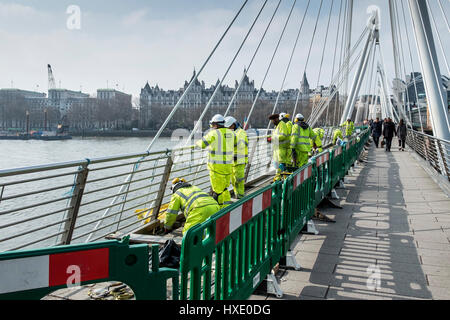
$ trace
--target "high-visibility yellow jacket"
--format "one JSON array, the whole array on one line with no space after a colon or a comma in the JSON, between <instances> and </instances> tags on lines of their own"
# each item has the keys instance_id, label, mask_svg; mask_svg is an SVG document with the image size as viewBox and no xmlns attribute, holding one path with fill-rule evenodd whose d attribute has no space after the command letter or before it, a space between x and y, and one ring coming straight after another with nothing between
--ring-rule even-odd
<instances>
[{"instance_id":1,"label":"high-visibility yellow jacket","mask_svg":"<svg viewBox=\"0 0 450 320\"><path fill-rule=\"evenodd\" d=\"M344 130L346 136L351 136L354 130L354 123L351 121L346 121L340 125Z\"/></svg>"},{"instance_id":2,"label":"high-visibility yellow jacket","mask_svg":"<svg viewBox=\"0 0 450 320\"><path fill-rule=\"evenodd\" d=\"M213 129L206 134L202 139L197 141L196 144L199 147L203 149L209 147L208 162L208 169L215 172L222 174L231 174L232 170L234 154L235 142L235 136L232 130L225 128L221 128L217 129Z\"/></svg>"},{"instance_id":3,"label":"high-visibility yellow jacket","mask_svg":"<svg viewBox=\"0 0 450 320\"><path fill-rule=\"evenodd\" d=\"M216 201L209 195L196 186L187 185L186 187L180 187L172 196L168 207L166 213L164 224L168 229L171 229L180 210L182 211L186 219L186 221L183 229L183 233L187 231L191 227L206 220L211 215L220 210L220 207Z\"/></svg>"},{"instance_id":4,"label":"high-visibility yellow jacket","mask_svg":"<svg viewBox=\"0 0 450 320\"><path fill-rule=\"evenodd\" d=\"M285 122L288 129L290 135L292 133L292 129L293 125L291 121L287 121Z\"/></svg>"},{"instance_id":5,"label":"high-visibility yellow jacket","mask_svg":"<svg viewBox=\"0 0 450 320\"><path fill-rule=\"evenodd\" d=\"M324 129L320 128L315 128L313 130L316 136L316 138L315 139L311 139L310 141L311 149L313 146L315 142L316 146L319 150L319 152L321 152L323 151L322 146L322 141L324 134Z\"/></svg>"},{"instance_id":6,"label":"high-visibility yellow jacket","mask_svg":"<svg viewBox=\"0 0 450 320\"><path fill-rule=\"evenodd\" d=\"M246 132L246 131L241 128L237 128L239 129L235 130L236 144L234 151L234 163L235 165L246 164L248 163L248 143L249 145L248 138Z\"/></svg>"},{"instance_id":7,"label":"high-visibility yellow jacket","mask_svg":"<svg viewBox=\"0 0 450 320\"><path fill-rule=\"evenodd\" d=\"M290 150L290 135L289 130L285 122L279 121L278 125L273 132L272 135L273 150L274 160L280 163L290 163L291 161L289 154Z\"/></svg>"},{"instance_id":8,"label":"high-visibility yellow jacket","mask_svg":"<svg viewBox=\"0 0 450 320\"><path fill-rule=\"evenodd\" d=\"M311 151L310 139L315 140L316 136L314 132L309 125L304 122L299 123L295 123L293 126L292 132L290 140L290 145L291 149L295 149L297 153L298 152L305 152L307 153Z\"/></svg>"},{"instance_id":9,"label":"high-visibility yellow jacket","mask_svg":"<svg viewBox=\"0 0 450 320\"><path fill-rule=\"evenodd\" d=\"M333 144L336 144L337 138L343 139L342 131L340 129L336 129L333 133Z\"/></svg>"}]
</instances>

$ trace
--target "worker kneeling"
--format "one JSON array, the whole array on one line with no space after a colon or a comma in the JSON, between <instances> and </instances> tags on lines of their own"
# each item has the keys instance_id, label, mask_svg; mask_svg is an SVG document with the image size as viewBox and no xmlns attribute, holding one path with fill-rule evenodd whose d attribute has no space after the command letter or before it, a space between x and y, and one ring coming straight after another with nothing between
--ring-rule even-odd
<instances>
[{"instance_id":1,"label":"worker kneeling","mask_svg":"<svg viewBox=\"0 0 450 320\"><path fill-rule=\"evenodd\" d=\"M164 223L165 233L170 232L175 221L178 215L179 210L183 211L186 221L183 230L184 235L188 229L204 221L212 215L221 209L216 200L201 189L188 183L183 179L176 178L172 182L171 191L172 189L172 195L166 214Z\"/></svg>"},{"instance_id":2,"label":"worker kneeling","mask_svg":"<svg viewBox=\"0 0 450 320\"><path fill-rule=\"evenodd\" d=\"M248 138L246 132L242 129L240 125L234 117L229 116L225 118L225 127L230 129L234 131L236 140L234 150L233 169L231 181L233 186L235 197L239 199L245 196L245 168L248 161Z\"/></svg>"},{"instance_id":3,"label":"worker kneeling","mask_svg":"<svg viewBox=\"0 0 450 320\"><path fill-rule=\"evenodd\" d=\"M210 122L212 129L200 140L195 143L197 147L209 149L208 160L208 167L213 198L217 201L222 208L232 203L231 200L231 195L228 189L231 181L233 166L233 161L235 142L235 134L229 129L224 127L225 119L222 115L216 114Z\"/></svg>"},{"instance_id":4,"label":"worker kneeling","mask_svg":"<svg viewBox=\"0 0 450 320\"><path fill-rule=\"evenodd\" d=\"M292 150L292 156L295 167L300 167L304 165L308 162L308 153L311 152L311 148L310 139L315 140L316 136L314 132L308 124L304 120L304 116L301 114L296 114L290 141L290 146Z\"/></svg>"}]
</instances>

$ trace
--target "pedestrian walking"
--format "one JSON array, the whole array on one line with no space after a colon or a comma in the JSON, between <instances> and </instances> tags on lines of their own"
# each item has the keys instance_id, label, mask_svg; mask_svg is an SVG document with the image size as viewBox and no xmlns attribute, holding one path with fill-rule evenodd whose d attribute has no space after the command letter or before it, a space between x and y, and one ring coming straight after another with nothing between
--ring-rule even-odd
<instances>
[{"instance_id":1,"label":"pedestrian walking","mask_svg":"<svg viewBox=\"0 0 450 320\"><path fill-rule=\"evenodd\" d=\"M404 151L407 133L407 128L405 123L403 119L401 119L397 128L397 133L399 144L399 151Z\"/></svg>"},{"instance_id":2,"label":"pedestrian walking","mask_svg":"<svg viewBox=\"0 0 450 320\"><path fill-rule=\"evenodd\" d=\"M385 151L390 152L393 137L397 134L395 125L390 118L387 118L385 123L384 124L383 133L383 137L385 140L385 147L386 147Z\"/></svg>"},{"instance_id":3,"label":"pedestrian walking","mask_svg":"<svg viewBox=\"0 0 450 320\"><path fill-rule=\"evenodd\" d=\"M379 119L378 116L375 121L372 124L372 135L376 148L378 148L380 136L382 135L382 123Z\"/></svg>"}]
</instances>

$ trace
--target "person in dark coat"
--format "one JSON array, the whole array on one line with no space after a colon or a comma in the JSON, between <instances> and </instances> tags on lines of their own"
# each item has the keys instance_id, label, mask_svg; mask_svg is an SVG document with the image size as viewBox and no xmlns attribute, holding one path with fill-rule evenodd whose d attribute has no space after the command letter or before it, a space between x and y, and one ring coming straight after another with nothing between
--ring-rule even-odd
<instances>
[{"instance_id":1,"label":"person in dark coat","mask_svg":"<svg viewBox=\"0 0 450 320\"><path fill-rule=\"evenodd\" d=\"M404 151L407 133L407 128L405 123L403 119L401 119L397 128L397 134L399 141L399 151Z\"/></svg>"},{"instance_id":2,"label":"person in dark coat","mask_svg":"<svg viewBox=\"0 0 450 320\"><path fill-rule=\"evenodd\" d=\"M385 143L386 148L385 150L389 152L390 152L392 141L393 137L397 134L395 125L390 118L387 118L386 123L384 123L383 133L382 133L384 140L385 138L386 145Z\"/></svg>"},{"instance_id":3,"label":"person in dark coat","mask_svg":"<svg viewBox=\"0 0 450 320\"><path fill-rule=\"evenodd\" d=\"M375 121L372 124L372 135L376 148L378 148L379 140L380 137L382 133L382 123L379 119L378 116Z\"/></svg>"}]
</instances>

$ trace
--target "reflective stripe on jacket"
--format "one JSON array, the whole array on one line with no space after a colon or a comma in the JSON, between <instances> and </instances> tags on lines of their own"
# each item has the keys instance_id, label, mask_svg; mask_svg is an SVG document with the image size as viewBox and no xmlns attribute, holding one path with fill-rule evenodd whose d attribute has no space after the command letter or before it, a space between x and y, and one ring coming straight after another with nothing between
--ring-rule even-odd
<instances>
[{"instance_id":1,"label":"reflective stripe on jacket","mask_svg":"<svg viewBox=\"0 0 450 320\"><path fill-rule=\"evenodd\" d=\"M324 129L320 128L317 128L313 129L313 130L316 135L316 137L315 139L311 139L310 141L311 149L313 146L315 142L317 148L322 149L322 141L324 134Z\"/></svg>"},{"instance_id":2,"label":"reflective stripe on jacket","mask_svg":"<svg viewBox=\"0 0 450 320\"><path fill-rule=\"evenodd\" d=\"M314 140L316 136L312 129L309 126L305 129L301 127L301 126L297 123L293 125L292 132L290 140L290 145L291 149L295 149L298 152L310 152L311 148L310 139Z\"/></svg>"},{"instance_id":3,"label":"reflective stripe on jacket","mask_svg":"<svg viewBox=\"0 0 450 320\"><path fill-rule=\"evenodd\" d=\"M234 151L235 155L234 162L235 165L243 164L247 164L248 162L248 143L249 145L248 138L246 132L246 131L241 128L239 128L233 133L235 133L236 139L236 145Z\"/></svg>"},{"instance_id":4,"label":"reflective stripe on jacket","mask_svg":"<svg viewBox=\"0 0 450 320\"><path fill-rule=\"evenodd\" d=\"M207 148L209 149L208 160L208 168L213 171L224 174L232 174L232 169L234 154L234 149L236 144L234 132L229 129L225 128L220 128L218 129L213 129L206 134L202 139L196 142L196 145L202 149Z\"/></svg>"}]
</instances>

